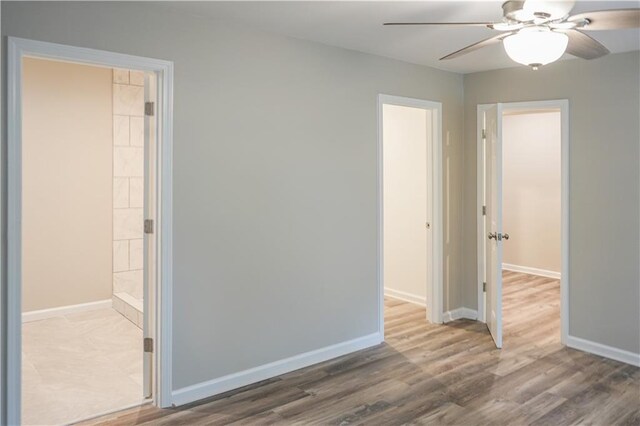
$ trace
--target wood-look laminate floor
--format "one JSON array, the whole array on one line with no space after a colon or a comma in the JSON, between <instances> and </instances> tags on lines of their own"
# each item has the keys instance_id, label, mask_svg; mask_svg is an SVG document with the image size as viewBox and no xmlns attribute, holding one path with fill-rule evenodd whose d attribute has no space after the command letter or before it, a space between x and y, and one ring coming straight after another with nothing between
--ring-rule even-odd
<instances>
[{"instance_id":1,"label":"wood-look laminate floor","mask_svg":"<svg viewBox=\"0 0 640 426\"><path fill-rule=\"evenodd\" d=\"M502 425L559 425L578 424L605 425L640 425L640 368L563 347L560 343L559 318L559 281L509 272L504 272L504 349L497 350L484 324L468 320L460 320L444 325L426 324L424 308L391 299L385 301L385 344L291 373L212 398L175 409L163 410L148 406L128 410L86 423L122 425L138 424L161 425L246 424L362 424L385 425L405 424Z\"/></svg>"}]
</instances>

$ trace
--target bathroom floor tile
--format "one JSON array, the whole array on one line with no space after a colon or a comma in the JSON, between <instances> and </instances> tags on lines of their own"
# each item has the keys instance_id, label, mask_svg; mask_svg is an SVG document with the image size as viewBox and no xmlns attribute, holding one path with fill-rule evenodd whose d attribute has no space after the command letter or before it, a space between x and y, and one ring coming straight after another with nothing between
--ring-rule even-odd
<instances>
[{"instance_id":1,"label":"bathroom floor tile","mask_svg":"<svg viewBox=\"0 0 640 426\"><path fill-rule=\"evenodd\" d=\"M22 419L24 425L45 425L66 424L105 412L125 407L142 401L142 331L112 308L67 315L23 324L22 403Z\"/></svg>"}]
</instances>

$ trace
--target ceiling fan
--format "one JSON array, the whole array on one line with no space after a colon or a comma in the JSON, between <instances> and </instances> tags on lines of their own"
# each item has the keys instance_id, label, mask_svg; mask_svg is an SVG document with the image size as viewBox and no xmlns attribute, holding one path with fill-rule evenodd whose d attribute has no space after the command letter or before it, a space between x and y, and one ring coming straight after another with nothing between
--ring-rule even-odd
<instances>
[{"instance_id":1,"label":"ceiling fan","mask_svg":"<svg viewBox=\"0 0 640 426\"><path fill-rule=\"evenodd\" d=\"M608 49L583 31L589 31L640 28L640 8L596 11L582 13L571 16L570 12L576 0L508 0L502 5L503 13L503 20L499 22L399 22L384 23L387 26L479 26L502 32L500 34L477 42L440 58L440 60L447 60L456 58L481 48L502 42L506 52L511 59L521 64L530 66L535 70L542 66L557 60L566 52L583 59L595 59L610 53Z\"/></svg>"}]
</instances>

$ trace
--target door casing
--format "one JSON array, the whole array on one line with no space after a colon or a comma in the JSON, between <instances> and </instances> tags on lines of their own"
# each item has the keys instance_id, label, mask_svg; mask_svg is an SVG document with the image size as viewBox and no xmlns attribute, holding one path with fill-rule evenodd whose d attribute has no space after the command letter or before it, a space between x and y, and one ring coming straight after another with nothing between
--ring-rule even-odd
<instances>
[{"instance_id":1,"label":"door casing","mask_svg":"<svg viewBox=\"0 0 640 426\"><path fill-rule=\"evenodd\" d=\"M569 184L570 164L569 157L570 153L569 116L569 103L568 99L499 103L503 111L529 109L533 110L548 109L552 108L560 110L561 114L561 258L561 282L560 286L561 344L567 344L569 324L569 237L570 226L569 221ZM482 144L483 115L485 110L497 104L478 104L477 109L477 203L476 207L477 225L477 272L478 318L481 322L486 322L485 295L483 291L483 285L485 270L485 238L482 212L485 171Z\"/></svg>"},{"instance_id":2,"label":"door casing","mask_svg":"<svg viewBox=\"0 0 640 426\"><path fill-rule=\"evenodd\" d=\"M8 54L7 77L8 101L7 105L8 159L0 163L2 170L6 167L7 189L6 209L7 213L7 252L1 255L7 259L7 290L0 300L0 312L4 312L7 318L0 335L4 336L1 353L6 355L6 374L0 388L0 399L5 401L3 412L5 417L0 420L1 424L20 424L21 408L21 332L22 326L21 303L21 275L22 159L22 58L27 57L65 61L103 67L139 70L154 73L156 78L158 102L156 110L157 118L156 137L157 155L155 163L157 179L155 183L157 196L155 224L157 254L154 271L157 277L153 291L156 296L154 308L155 313L153 365L157 366L153 379L154 387L153 403L164 408L171 405L171 359L172 243L172 135L173 113L173 63L168 61L12 37L8 37Z\"/></svg>"}]
</instances>

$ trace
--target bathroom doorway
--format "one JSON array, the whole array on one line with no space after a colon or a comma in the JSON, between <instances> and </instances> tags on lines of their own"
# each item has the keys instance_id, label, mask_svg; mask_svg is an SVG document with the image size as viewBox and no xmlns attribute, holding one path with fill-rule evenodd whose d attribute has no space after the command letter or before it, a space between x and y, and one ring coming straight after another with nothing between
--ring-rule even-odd
<instances>
[{"instance_id":1,"label":"bathroom doorway","mask_svg":"<svg viewBox=\"0 0 640 426\"><path fill-rule=\"evenodd\" d=\"M170 171L171 157L170 115L171 63L35 41L9 38L9 69L8 254L7 335L9 341L7 411L9 424L67 424L147 402L163 406L170 386L170 375L163 376L171 359L161 356L171 346L165 332L171 320L166 315L171 297L163 290L169 287L170 256L170 208Z\"/></svg>"},{"instance_id":2,"label":"bathroom doorway","mask_svg":"<svg viewBox=\"0 0 640 426\"><path fill-rule=\"evenodd\" d=\"M143 388L144 270L144 220L145 120L145 72L25 57L23 61L22 159L22 419L24 424L64 424L144 401L145 392Z\"/></svg>"}]
</instances>

